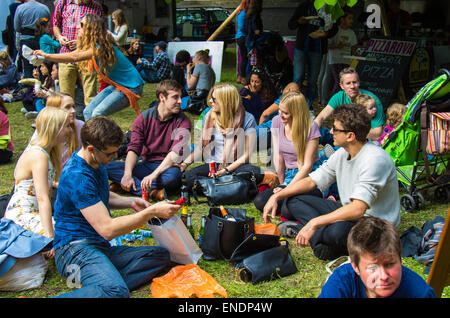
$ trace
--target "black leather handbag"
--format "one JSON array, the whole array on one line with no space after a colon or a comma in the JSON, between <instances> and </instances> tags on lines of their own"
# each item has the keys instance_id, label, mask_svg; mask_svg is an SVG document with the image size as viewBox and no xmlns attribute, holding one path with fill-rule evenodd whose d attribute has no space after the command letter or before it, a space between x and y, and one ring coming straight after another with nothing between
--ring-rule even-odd
<instances>
[{"instance_id":1,"label":"black leather handbag","mask_svg":"<svg viewBox=\"0 0 450 318\"><path fill-rule=\"evenodd\" d=\"M235 219L235 221L231 221L223 218L219 208L210 208L209 213L206 219L204 234L201 246L200 247L203 253L202 257L206 260L226 260L230 259L233 253L240 244L248 237L254 233L254 218L246 216L246 209L227 208L227 213Z\"/></svg>"},{"instance_id":2,"label":"black leather handbag","mask_svg":"<svg viewBox=\"0 0 450 318\"><path fill-rule=\"evenodd\" d=\"M298 271L290 253L287 245L280 245L260 252L248 257L243 260L243 268L240 273L241 277L244 281L251 281L253 285L263 281L267 281L283 277L294 274Z\"/></svg>"},{"instance_id":3,"label":"black leather handbag","mask_svg":"<svg viewBox=\"0 0 450 318\"><path fill-rule=\"evenodd\" d=\"M208 203L211 207L221 205L236 205L251 202L258 193L255 176L253 172L237 172L235 173L229 174L218 177L198 177L194 182L192 190L194 198L198 201L198 196L203 195L208 199Z\"/></svg>"},{"instance_id":4,"label":"black leather handbag","mask_svg":"<svg viewBox=\"0 0 450 318\"><path fill-rule=\"evenodd\" d=\"M253 255L274 247L280 246L279 236L263 234L258 234L254 233L245 238L242 243L237 246L230 257L227 261L229 261L235 264L235 266L240 267L240 263L245 259Z\"/></svg>"},{"instance_id":5,"label":"black leather handbag","mask_svg":"<svg viewBox=\"0 0 450 318\"><path fill-rule=\"evenodd\" d=\"M209 90L201 89L199 89L192 93L189 97L188 102L185 110L183 111L189 112L196 115L200 115L207 106L207 97L209 93Z\"/></svg>"}]
</instances>

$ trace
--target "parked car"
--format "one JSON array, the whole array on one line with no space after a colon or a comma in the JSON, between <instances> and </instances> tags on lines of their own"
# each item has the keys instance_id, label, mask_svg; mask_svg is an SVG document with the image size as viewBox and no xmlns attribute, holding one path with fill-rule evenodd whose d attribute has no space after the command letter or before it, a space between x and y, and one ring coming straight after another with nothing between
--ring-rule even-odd
<instances>
[{"instance_id":1,"label":"parked car","mask_svg":"<svg viewBox=\"0 0 450 318\"><path fill-rule=\"evenodd\" d=\"M222 23L224 21L231 15L226 9L218 7L211 8L197 7L191 7L189 8L177 8L176 13L177 37L184 41L206 41ZM234 42L235 30L235 25L234 21L230 21L223 31L215 38L215 41L224 41L225 44Z\"/></svg>"}]
</instances>

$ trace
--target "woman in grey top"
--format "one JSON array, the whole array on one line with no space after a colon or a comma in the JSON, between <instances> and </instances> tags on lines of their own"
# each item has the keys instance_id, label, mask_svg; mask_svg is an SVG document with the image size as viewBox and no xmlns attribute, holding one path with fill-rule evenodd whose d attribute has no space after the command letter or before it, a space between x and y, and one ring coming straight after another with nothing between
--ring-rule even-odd
<instances>
[{"instance_id":1,"label":"woman in grey top","mask_svg":"<svg viewBox=\"0 0 450 318\"><path fill-rule=\"evenodd\" d=\"M209 64L210 60L209 54L209 50L201 50L196 52L193 58L192 63L187 64L187 71L186 78L189 91L190 90L205 90L209 91L214 84L215 80L215 74L213 70Z\"/></svg>"}]
</instances>

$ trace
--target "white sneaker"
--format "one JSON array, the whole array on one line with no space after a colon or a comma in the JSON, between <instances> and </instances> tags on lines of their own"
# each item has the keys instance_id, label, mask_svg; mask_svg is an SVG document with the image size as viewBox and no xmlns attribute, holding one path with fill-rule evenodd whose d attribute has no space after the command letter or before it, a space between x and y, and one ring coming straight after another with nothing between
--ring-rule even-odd
<instances>
[{"instance_id":1,"label":"white sneaker","mask_svg":"<svg viewBox=\"0 0 450 318\"><path fill-rule=\"evenodd\" d=\"M24 107L22 107L21 110L22 113L25 114L29 111Z\"/></svg>"},{"instance_id":2,"label":"white sneaker","mask_svg":"<svg viewBox=\"0 0 450 318\"><path fill-rule=\"evenodd\" d=\"M35 119L37 117L38 113L37 111L29 111L31 112L27 112L25 115L26 118L29 119Z\"/></svg>"}]
</instances>

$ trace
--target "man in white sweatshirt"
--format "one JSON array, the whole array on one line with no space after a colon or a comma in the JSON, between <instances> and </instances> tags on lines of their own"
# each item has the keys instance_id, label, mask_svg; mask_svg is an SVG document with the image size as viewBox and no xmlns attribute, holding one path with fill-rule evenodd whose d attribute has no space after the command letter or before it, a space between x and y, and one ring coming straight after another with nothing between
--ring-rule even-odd
<instances>
[{"instance_id":1,"label":"man in white sweatshirt","mask_svg":"<svg viewBox=\"0 0 450 318\"><path fill-rule=\"evenodd\" d=\"M400 208L397 176L394 164L388 153L381 148L367 141L367 135L370 129L370 119L364 107L356 104L343 104L334 111L334 122L332 132L335 146L341 147L322 166L313 172L308 177L291 184L271 197L264 208L263 215L265 222L270 222L270 217L274 218L276 214L277 201L287 198L287 208L289 215L282 215L286 219L295 221L293 231L296 235L296 244L302 246L310 246L319 259L334 259L347 253L346 244L348 233L357 220L366 214L384 219L396 226L400 224ZM317 188L322 191L328 188L333 182L337 183L341 203L328 200L309 194L313 190Z\"/></svg>"}]
</instances>

